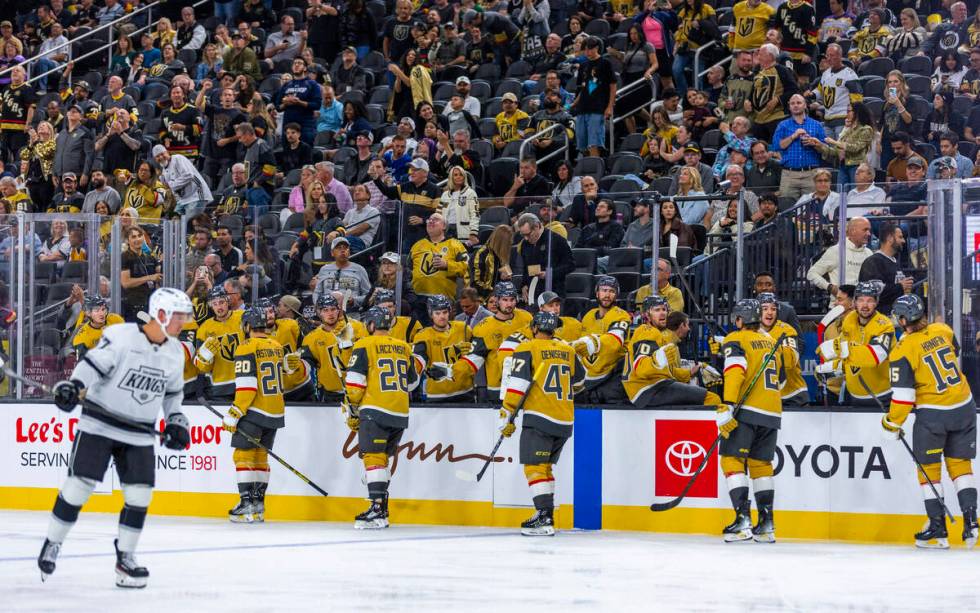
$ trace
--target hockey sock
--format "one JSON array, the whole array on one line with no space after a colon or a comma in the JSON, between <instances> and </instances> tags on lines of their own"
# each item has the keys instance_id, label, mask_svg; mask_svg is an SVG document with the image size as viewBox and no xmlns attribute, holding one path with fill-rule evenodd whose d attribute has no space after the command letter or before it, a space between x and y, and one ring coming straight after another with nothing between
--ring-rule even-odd
<instances>
[{"instance_id":1,"label":"hockey sock","mask_svg":"<svg viewBox=\"0 0 980 613\"><path fill-rule=\"evenodd\" d=\"M48 540L55 543L62 543L66 536L77 520L80 510L90 496L95 484L89 480L72 476L67 479L55 502L52 512L47 535Z\"/></svg>"},{"instance_id":2,"label":"hockey sock","mask_svg":"<svg viewBox=\"0 0 980 613\"><path fill-rule=\"evenodd\" d=\"M973 475L972 462L968 459L946 458L947 471L956 489L960 508L975 508L977 505L977 494L976 483Z\"/></svg>"},{"instance_id":3,"label":"hockey sock","mask_svg":"<svg viewBox=\"0 0 980 613\"><path fill-rule=\"evenodd\" d=\"M749 479L744 470L743 460L735 457L727 456L721 456L721 467L726 476L726 480L731 501L735 510L739 511L748 505L749 487Z\"/></svg>"},{"instance_id":4,"label":"hockey sock","mask_svg":"<svg viewBox=\"0 0 980 613\"><path fill-rule=\"evenodd\" d=\"M374 501L383 499L387 493L390 477L390 473L388 467L388 459L386 453L366 453L362 456L365 467L366 482L368 488L369 498Z\"/></svg>"},{"instance_id":5,"label":"hockey sock","mask_svg":"<svg viewBox=\"0 0 980 613\"><path fill-rule=\"evenodd\" d=\"M925 475L919 474L919 481L924 500L924 504L928 517L942 516L944 513L941 501L944 493L941 481L941 465L938 461L934 463L923 464L922 468ZM937 498L930 483L925 478L926 475L932 483L940 498Z\"/></svg>"},{"instance_id":6,"label":"hockey sock","mask_svg":"<svg viewBox=\"0 0 980 613\"><path fill-rule=\"evenodd\" d=\"M152 496L151 486L123 484L122 486L125 502L119 518L118 547L119 551L130 553L134 552L141 534L146 518L148 506Z\"/></svg>"},{"instance_id":7,"label":"hockey sock","mask_svg":"<svg viewBox=\"0 0 980 613\"><path fill-rule=\"evenodd\" d=\"M759 510L765 506L771 507L774 500L774 486L773 477L774 471L771 462L749 458L747 463L750 476L752 480L752 487Z\"/></svg>"},{"instance_id":8,"label":"hockey sock","mask_svg":"<svg viewBox=\"0 0 980 613\"><path fill-rule=\"evenodd\" d=\"M538 464L536 465L525 465L524 470L532 496L532 500L537 510L541 510L554 508L554 501L555 483L550 464Z\"/></svg>"}]
</instances>

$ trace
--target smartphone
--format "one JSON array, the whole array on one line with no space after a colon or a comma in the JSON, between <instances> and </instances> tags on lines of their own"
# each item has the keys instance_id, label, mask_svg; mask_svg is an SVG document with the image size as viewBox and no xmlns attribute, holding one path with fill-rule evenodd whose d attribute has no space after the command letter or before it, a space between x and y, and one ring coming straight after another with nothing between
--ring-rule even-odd
<instances>
[{"instance_id":1,"label":"smartphone","mask_svg":"<svg viewBox=\"0 0 980 613\"><path fill-rule=\"evenodd\" d=\"M891 97L896 97L897 95L897 88L893 87L892 87L888 89L889 95Z\"/></svg>"}]
</instances>

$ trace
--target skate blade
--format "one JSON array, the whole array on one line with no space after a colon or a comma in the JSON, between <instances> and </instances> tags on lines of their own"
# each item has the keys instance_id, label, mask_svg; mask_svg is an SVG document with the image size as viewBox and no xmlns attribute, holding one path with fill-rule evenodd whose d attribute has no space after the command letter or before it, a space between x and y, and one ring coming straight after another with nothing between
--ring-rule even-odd
<instances>
[{"instance_id":1,"label":"skate blade","mask_svg":"<svg viewBox=\"0 0 980 613\"><path fill-rule=\"evenodd\" d=\"M924 549L948 549L949 545L948 538L939 538L933 539L927 541L916 539L915 543L916 547Z\"/></svg>"},{"instance_id":2,"label":"skate blade","mask_svg":"<svg viewBox=\"0 0 980 613\"><path fill-rule=\"evenodd\" d=\"M548 527L530 528L522 528L520 533L524 536L554 536L556 532L553 526L546 526Z\"/></svg>"},{"instance_id":3,"label":"skate blade","mask_svg":"<svg viewBox=\"0 0 980 613\"><path fill-rule=\"evenodd\" d=\"M776 541L774 533L766 533L762 534L753 534L753 540L758 543L775 543Z\"/></svg>"},{"instance_id":4,"label":"skate blade","mask_svg":"<svg viewBox=\"0 0 980 613\"><path fill-rule=\"evenodd\" d=\"M381 519L377 519L375 520L355 520L354 528L358 530L378 530L388 528L389 524L387 520Z\"/></svg>"},{"instance_id":5,"label":"skate blade","mask_svg":"<svg viewBox=\"0 0 980 613\"><path fill-rule=\"evenodd\" d=\"M244 515L229 515L229 521L233 523L253 523L254 519L254 516L250 514Z\"/></svg>"},{"instance_id":6,"label":"skate blade","mask_svg":"<svg viewBox=\"0 0 980 613\"><path fill-rule=\"evenodd\" d=\"M46 573L42 571L41 574L41 583L45 583L47 579L51 576L51 573Z\"/></svg>"},{"instance_id":7,"label":"skate blade","mask_svg":"<svg viewBox=\"0 0 980 613\"><path fill-rule=\"evenodd\" d=\"M964 544L967 549L973 549L977 543L978 537L978 530L974 530L972 533L964 536Z\"/></svg>"},{"instance_id":8,"label":"skate blade","mask_svg":"<svg viewBox=\"0 0 980 613\"><path fill-rule=\"evenodd\" d=\"M746 529L735 533L731 533L723 535L724 542L730 543L751 541L754 538L750 529Z\"/></svg>"},{"instance_id":9,"label":"skate blade","mask_svg":"<svg viewBox=\"0 0 980 613\"><path fill-rule=\"evenodd\" d=\"M141 589L146 587L148 582L148 577L132 577L124 573L117 571L116 574L116 586L118 587L132 589Z\"/></svg>"}]
</instances>

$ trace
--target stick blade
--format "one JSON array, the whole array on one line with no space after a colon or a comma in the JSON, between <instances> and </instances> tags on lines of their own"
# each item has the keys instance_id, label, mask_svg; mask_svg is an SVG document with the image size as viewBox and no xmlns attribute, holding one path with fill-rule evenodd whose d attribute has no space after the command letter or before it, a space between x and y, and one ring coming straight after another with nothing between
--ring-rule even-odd
<instances>
[{"instance_id":1,"label":"stick blade","mask_svg":"<svg viewBox=\"0 0 980 613\"><path fill-rule=\"evenodd\" d=\"M650 505L650 510L653 512L661 512L669 510L674 508L679 505L682 499L680 498L676 498L669 501L662 503L654 503Z\"/></svg>"},{"instance_id":2,"label":"stick blade","mask_svg":"<svg viewBox=\"0 0 980 613\"><path fill-rule=\"evenodd\" d=\"M456 470L455 475L459 480L475 483L479 481L477 475L463 470Z\"/></svg>"}]
</instances>

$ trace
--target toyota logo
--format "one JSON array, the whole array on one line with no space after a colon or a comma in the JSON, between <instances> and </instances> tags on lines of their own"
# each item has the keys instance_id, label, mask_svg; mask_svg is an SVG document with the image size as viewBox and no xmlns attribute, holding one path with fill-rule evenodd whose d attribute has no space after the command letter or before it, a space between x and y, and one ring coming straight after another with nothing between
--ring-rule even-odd
<instances>
[{"instance_id":1,"label":"toyota logo","mask_svg":"<svg viewBox=\"0 0 980 613\"><path fill-rule=\"evenodd\" d=\"M684 440L675 442L666 450L664 460L667 467L673 474L683 477L688 477L694 474L695 469L706 454L705 448L696 442Z\"/></svg>"}]
</instances>

